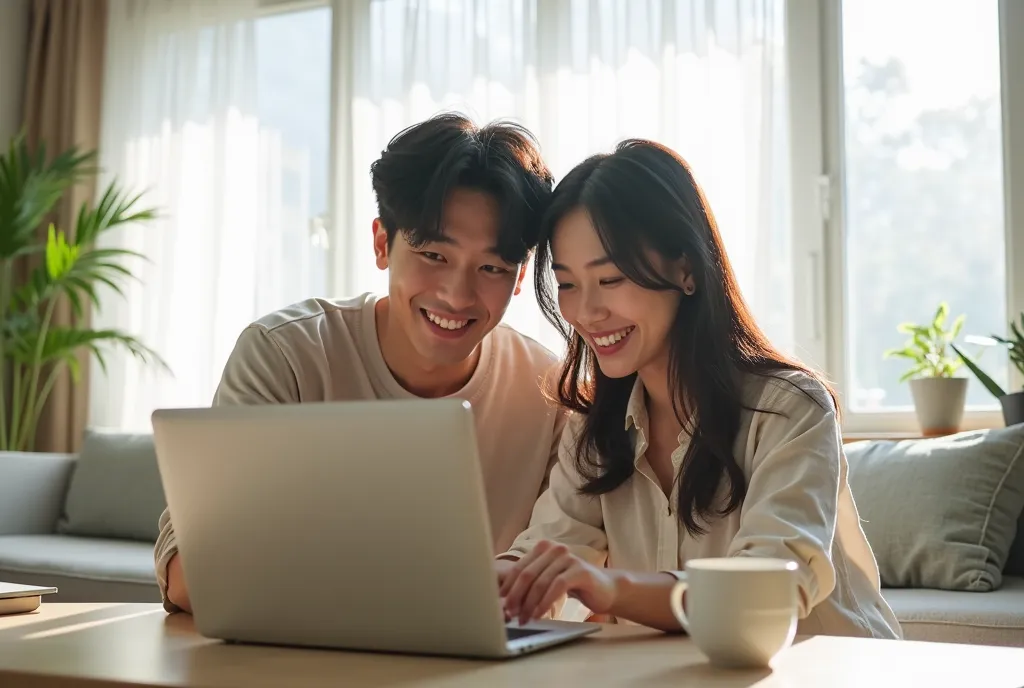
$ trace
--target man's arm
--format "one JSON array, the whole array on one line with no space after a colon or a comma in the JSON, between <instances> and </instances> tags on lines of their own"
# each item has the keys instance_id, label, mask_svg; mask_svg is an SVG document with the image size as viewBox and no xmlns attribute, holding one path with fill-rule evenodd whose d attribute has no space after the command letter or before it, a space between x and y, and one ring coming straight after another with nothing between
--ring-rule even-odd
<instances>
[{"instance_id":1,"label":"man's arm","mask_svg":"<svg viewBox=\"0 0 1024 688\"><path fill-rule=\"evenodd\" d=\"M214 397L213 406L277 403L296 403L300 401L296 373L279 345L259 325L251 325L241 333L223 371L222 378ZM165 509L159 521L160 533L154 549L155 569L164 607L169 612L183 611L191 613L191 603L183 573L169 510Z\"/></svg>"}]
</instances>

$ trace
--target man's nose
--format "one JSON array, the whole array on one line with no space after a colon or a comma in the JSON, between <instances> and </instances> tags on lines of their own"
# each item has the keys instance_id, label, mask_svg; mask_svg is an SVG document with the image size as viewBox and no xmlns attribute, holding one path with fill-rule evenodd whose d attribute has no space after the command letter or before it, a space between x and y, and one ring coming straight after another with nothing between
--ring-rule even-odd
<instances>
[{"instance_id":1,"label":"man's nose","mask_svg":"<svg viewBox=\"0 0 1024 688\"><path fill-rule=\"evenodd\" d=\"M449 276L442 285L439 295L452 310L453 314L470 309L475 305L477 300L475 278L464 273L458 272Z\"/></svg>"}]
</instances>

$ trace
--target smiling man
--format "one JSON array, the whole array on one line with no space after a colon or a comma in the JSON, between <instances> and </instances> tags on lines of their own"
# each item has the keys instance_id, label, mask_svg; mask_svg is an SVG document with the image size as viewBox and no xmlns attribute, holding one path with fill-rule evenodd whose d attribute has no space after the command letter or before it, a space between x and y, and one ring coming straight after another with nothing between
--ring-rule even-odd
<instances>
[{"instance_id":1,"label":"smiling man","mask_svg":"<svg viewBox=\"0 0 1024 688\"><path fill-rule=\"evenodd\" d=\"M551 351L500 322L514 294L518 293L552 190L552 178L528 130L500 122L480 128L464 117L445 113L397 134L370 169L379 212L373 226L376 265L389 271L388 295L367 294L344 300L311 299L262 317L242 332L225 367L213 405L320 402L346 400L457 397L470 401L474 412L495 552L505 551L526 525L555 458L564 416L541 394L541 381L557 362ZM160 519L160 535L155 548L157 578L167 611L191 611L168 511Z\"/></svg>"}]
</instances>

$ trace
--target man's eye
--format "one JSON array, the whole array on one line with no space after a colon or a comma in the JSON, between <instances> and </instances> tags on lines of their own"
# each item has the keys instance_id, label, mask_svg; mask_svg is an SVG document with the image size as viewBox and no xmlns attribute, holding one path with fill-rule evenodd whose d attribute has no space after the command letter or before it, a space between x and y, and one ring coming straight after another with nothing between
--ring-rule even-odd
<instances>
[{"instance_id":1,"label":"man's eye","mask_svg":"<svg viewBox=\"0 0 1024 688\"><path fill-rule=\"evenodd\" d=\"M421 251L420 255L427 259L431 261L440 262L444 261L444 257L439 254L433 252L425 251Z\"/></svg>"},{"instance_id":2,"label":"man's eye","mask_svg":"<svg viewBox=\"0 0 1024 688\"><path fill-rule=\"evenodd\" d=\"M486 265L481 268L484 272L491 274L506 274L510 271L505 268L498 266Z\"/></svg>"}]
</instances>

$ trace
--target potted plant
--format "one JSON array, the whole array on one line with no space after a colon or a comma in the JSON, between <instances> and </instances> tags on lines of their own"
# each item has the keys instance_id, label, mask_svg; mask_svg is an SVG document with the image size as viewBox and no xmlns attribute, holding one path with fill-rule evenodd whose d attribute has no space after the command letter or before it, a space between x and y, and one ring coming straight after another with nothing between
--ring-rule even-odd
<instances>
[{"instance_id":1,"label":"potted plant","mask_svg":"<svg viewBox=\"0 0 1024 688\"><path fill-rule=\"evenodd\" d=\"M1000 403L1005 425L1009 426L1024 422L1024 391L1008 393L978 366L976 361L954 346L954 350L963 362L986 388ZM1024 312L1019 317L1019 323L1009 322L1011 337L1007 338L991 334L990 339L978 338L982 344L1007 346L1010 361L1020 372L1024 374Z\"/></svg>"},{"instance_id":2,"label":"potted plant","mask_svg":"<svg viewBox=\"0 0 1024 688\"><path fill-rule=\"evenodd\" d=\"M955 433L959 430L965 406L968 378L954 376L962 363L958 356L950 353L953 340L960 334L966 317L960 314L948 329L945 327L949 312L948 306L944 301L938 307L930 324L901 323L897 330L911 336L902 348L885 351L885 358L898 357L909 359L913 365L900 377L900 383L909 380L916 415L923 435L928 437Z\"/></svg>"},{"instance_id":3,"label":"potted plant","mask_svg":"<svg viewBox=\"0 0 1024 688\"><path fill-rule=\"evenodd\" d=\"M53 386L66 370L76 383L80 377L79 353L85 350L95 355L103 366L104 345L120 346L141 359L165 365L158 355L130 334L114 329L93 329L86 323L85 301L100 309L100 288L106 287L123 297L122 282L132 274L121 262L122 258L141 257L136 252L114 248L96 248L96 240L104 233L120 225L144 223L156 217L153 209L138 208L139 196L130 196L112 181L95 204L84 203L78 211L73 235L50 223L45 238L38 231L68 189L98 171L93 164L95 153L70 149L48 159L42 144L32 151L22 135L14 136L6 153L0 152L0 450L32 451L38 422ZM34 258L27 279L15 284L15 265L20 261ZM63 299L70 306L71 322L55 322L56 306Z\"/></svg>"}]
</instances>

